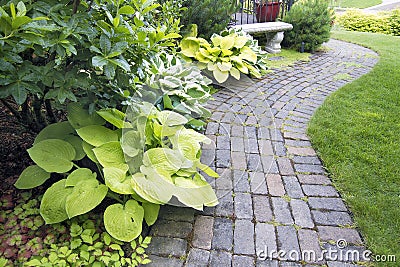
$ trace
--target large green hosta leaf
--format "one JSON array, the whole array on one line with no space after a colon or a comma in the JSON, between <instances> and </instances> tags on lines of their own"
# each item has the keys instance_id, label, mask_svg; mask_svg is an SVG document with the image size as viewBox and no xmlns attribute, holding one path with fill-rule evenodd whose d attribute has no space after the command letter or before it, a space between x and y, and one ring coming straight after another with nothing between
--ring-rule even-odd
<instances>
[{"instance_id":1,"label":"large green hosta leaf","mask_svg":"<svg viewBox=\"0 0 400 267\"><path fill-rule=\"evenodd\" d=\"M124 123L125 113L122 112L114 108L110 109L103 109L99 111L97 111L98 116L99 115L108 122L117 127L118 128L122 128L124 127Z\"/></svg>"},{"instance_id":2,"label":"large green hosta leaf","mask_svg":"<svg viewBox=\"0 0 400 267\"><path fill-rule=\"evenodd\" d=\"M31 165L33 166L28 166L21 174L18 179L14 184L16 188L21 189L30 189L38 186L43 184L46 180L50 178L50 173L47 172L38 166L36 165Z\"/></svg>"},{"instance_id":3,"label":"large green hosta leaf","mask_svg":"<svg viewBox=\"0 0 400 267\"><path fill-rule=\"evenodd\" d=\"M126 164L122 148L120 142L116 141L114 142L109 142L102 145L93 149L93 151L97 159L103 167L112 167L119 168L119 169L127 171L128 169L128 165Z\"/></svg>"},{"instance_id":4,"label":"large green hosta leaf","mask_svg":"<svg viewBox=\"0 0 400 267\"><path fill-rule=\"evenodd\" d=\"M89 159L96 163L99 163L93 151L94 146L91 145L84 141L82 143L82 147L84 151L85 152Z\"/></svg>"},{"instance_id":5,"label":"large green hosta leaf","mask_svg":"<svg viewBox=\"0 0 400 267\"><path fill-rule=\"evenodd\" d=\"M89 114L88 110L84 108L83 104L77 103L71 103L67 106L68 120L74 129L79 129L86 126L93 125L102 125L105 123L104 119L99 116L96 112Z\"/></svg>"},{"instance_id":6,"label":"large green hosta leaf","mask_svg":"<svg viewBox=\"0 0 400 267\"><path fill-rule=\"evenodd\" d=\"M174 149L178 149L183 155L186 158L193 161L199 159L199 151L201 148L200 142L207 143L205 144L210 144L211 140L206 136L195 131L191 129L182 128L181 130L177 132L174 136L170 137Z\"/></svg>"},{"instance_id":7,"label":"large green hosta leaf","mask_svg":"<svg viewBox=\"0 0 400 267\"><path fill-rule=\"evenodd\" d=\"M35 139L34 144L36 144L44 140L51 139L60 139L64 140L70 135L76 132L75 131L74 129L68 121L63 121L65 122L60 122L51 124L46 127L37 135Z\"/></svg>"},{"instance_id":8,"label":"large green hosta leaf","mask_svg":"<svg viewBox=\"0 0 400 267\"><path fill-rule=\"evenodd\" d=\"M68 176L65 183L65 186L74 186L79 182L84 180L95 179L96 179L97 175L96 173L91 173L93 172L89 169L85 168L80 168L78 169L77 169L70 174Z\"/></svg>"},{"instance_id":9,"label":"large green hosta leaf","mask_svg":"<svg viewBox=\"0 0 400 267\"><path fill-rule=\"evenodd\" d=\"M135 193L131 185L131 181L132 177L126 175L126 171L114 167L110 167L108 168L104 168L103 170L104 174L105 184L113 191L120 194L133 194Z\"/></svg>"},{"instance_id":10,"label":"large green hosta leaf","mask_svg":"<svg viewBox=\"0 0 400 267\"><path fill-rule=\"evenodd\" d=\"M65 183L66 179L62 179L54 184L46 190L43 196L40 207L40 213L43 218L47 224L51 224L61 222L69 218L68 217L65 207L66 198L72 193L73 189L72 187L65 187Z\"/></svg>"},{"instance_id":11,"label":"large green hosta leaf","mask_svg":"<svg viewBox=\"0 0 400 267\"><path fill-rule=\"evenodd\" d=\"M146 222L149 226L153 225L156 221L157 220L160 208L160 205L146 202L144 202L143 201L142 206L144 209L144 217Z\"/></svg>"},{"instance_id":12,"label":"large green hosta leaf","mask_svg":"<svg viewBox=\"0 0 400 267\"><path fill-rule=\"evenodd\" d=\"M31 158L37 165L43 169L48 172L64 173L69 171L73 166L72 160L74 160L76 153L72 145L65 141L57 139L48 139L37 143L31 148L27 150Z\"/></svg>"},{"instance_id":13,"label":"large green hosta leaf","mask_svg":"<svg viewBox=\"0 0 400 267\"><path fill-rule=\"evenodd\" d=\"M117 239L125 242L129 242L133 240L139 236L142 230L142 223L144 215L144 211L137 201L133 200L129 200L125 203L125 207L121 204L114 204L107 207L104 213L104 224L107 231L110 235Z\"/></svg>"},{"instance_id":14,"label":"large green hosta leaf","mask_svg":"<svg viewBox=\"0 0 400 267\"><path fill-rule=\"evenodd\" d=\"M141 169L142 173L133 174L132 185L136 193L143 198L152 203L159 204L167 204L174 195L182 204L202 211L203 206L214 206L218 204L217 198L212 188L211 187L200 174L196 174L193 179L178 177L175 180L175 184L171 184L168 178L159 174L159 173L152 168L142 167Z\"/></svg>"},{"instance_id":15,"label":"large green hosta leaf","mask_svg":"<svg viewBox=\"0 0 400 267\"><path fill-rule=\"evenodd\" d=\"M182 168L190 168L193 164L192 162L184 158L181 153L177 150L173 150L168 148L153 148L145 152L143 158L143 162L144 166L152 168L163 174L167 177L172 175Z\"/></svg>"},{"instance_id":16,"label":"large green hosta leaf","mask_svg":"<svg viewBox=\"0 0 400 267\"><path fill-rule=\"evenodd\" d=\"M97 125L90 125L81 128L77 130L78 135L86 142L89 144L97 147L109 142L116 141L118 141L118 134L114 131L103 126Z\"/></svg>"},{"instance_id":17,"label":"large green hosta leaf","mask_svg":"<svg viewBox=\"0 0 400 267\"><path fill-rule=\"evenodd\" d=\"M73 189L72 193L67 196L65 204L65 209L69 218L75 217L75 216L86 213L94 208L102 202L106 195L108 190L107 186L99 183L98 179L87 179L78 182Z\"/></svg>"}]
</instances>

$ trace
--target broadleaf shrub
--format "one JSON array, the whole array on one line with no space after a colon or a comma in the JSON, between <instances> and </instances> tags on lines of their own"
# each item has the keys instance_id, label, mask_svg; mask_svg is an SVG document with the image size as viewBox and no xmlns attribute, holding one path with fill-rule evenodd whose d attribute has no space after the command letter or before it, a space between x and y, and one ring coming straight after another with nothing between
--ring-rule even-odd
<instances>
[{"instance_id":1,"label":"broadleaf shrub","mask_svg":"<svg viewBox=\"0 0 400 267\"><path fill-rule=\"evenodd\" d=\"M78 101L90 105L90 113L99 108L121 107L121 103L131 97L146 78L150 58L165 51L173 52L180 30L178 14L173 15L176 10L170 10L168 20L159 12L168 8L152 1L134 0L69 1L65 0L25 1L15 3L0 0L0 101L8 107L15 117L29 129L39 132L46 124L58 121L52 109L59 104L63 105L69 101Z\"/></svg>"},{"instance_id":2,"label":"broadleaf shrub","mask_svg":"<svg viewBox=\"0 0 400 267\"><path fill-rule=\"evenodd\" d=\"M209 39L214 33L218 33L226 28L231 20L232 13L235 13L237 7L236 6L235 1L229 0L182 0L182 6L187 9L182 14L181 20L181 24L185 26L184 30L188 31L191 25L192 24L196 24L199 37Z\"/></svg>"},{"instance_id":3,"label":"broadleaf shrub","mask_svg":"<svg viewBox=\"0 0 400 267\"><path fill-rule=\"evenodd\" d=\"M353 10L348 11L343 14L337 16L336 23L340 26L347 30L353 31L366 32L380 33L393 35L398 36L400 35L400 9L387 12L381 12L378 14L367 14L361 11Z\"/></svg>"},{"instance_id":4,"label":"broadleaf shrub","mask_svg":"<svg viewBox=\"0 0 400 267\"><path fill-rule=\"evenodd\" d=\"M328 0L298 0L285 15L282 21L293 24L293 28L291 31L285 32L284 39L282 43L283 46L298 50L302 47L302 43L304 43L304 51L314 52L322 43L328 41L330 37L330 31L332 26L333 16L333 11L328 6Z\"/></svg>"}]
</instances>

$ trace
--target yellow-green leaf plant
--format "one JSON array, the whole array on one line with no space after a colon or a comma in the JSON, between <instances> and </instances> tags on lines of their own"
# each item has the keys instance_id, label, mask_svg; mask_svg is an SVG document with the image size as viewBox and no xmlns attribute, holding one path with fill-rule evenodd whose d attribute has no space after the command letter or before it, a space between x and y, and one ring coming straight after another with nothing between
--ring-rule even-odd
<instances>
[{"instance_id":1,"label":"yellow-green leaf plant","mask_svg":"<svg viewBox=\"0 0 400 267\"><path fill-rule=\"evenodd\" d=\"M104 109L91 114L81 103L71 103L68 107L68 121L56 123L48 126L39 133L28 152L35 164L26 168L15 183L18 189L28 189L47 184L50 177L56 181L48 187L41 200L40 213L47 224L58 223L89 212L102 203L105 198L110 198L104 212L104 227L111 236L121 241L130 242L138 238L142 231L143 220L148 225L154 224L158 216L160 205L169 204L174 195L182 205L202 210L204 206L215 206L218 202L213 189L199 172L200 170L212 177L219 177L214 171L200 162L201 150L201 143L207 143L211 140L192 129L184 128L189 119L176 112L167 110L159 111L153 104L145 102L141 104L132 103L128 115L116 109Z\"/></svg>"},{"instance_id":2,"label":"yellow-green leaf plant","mask_svg":"<svg viewBox=\"0 0 400 267\"><path fill-rule=\"evenodd\" d=\"M202 38L192 37L187 37L182 40L180 44L181 53L188 61L193 60L197 61L199 68L211 72L213 76L218 83L223 83L231 76L238 80L240 79L241 73L250 75L259 79L264 74L267 68L266 63L265 52L260 49L257 42L252 37L241 31L237 30L226 30L219 34L214 34L211 38L211 43Z\"/></svg>"}]
</instances>

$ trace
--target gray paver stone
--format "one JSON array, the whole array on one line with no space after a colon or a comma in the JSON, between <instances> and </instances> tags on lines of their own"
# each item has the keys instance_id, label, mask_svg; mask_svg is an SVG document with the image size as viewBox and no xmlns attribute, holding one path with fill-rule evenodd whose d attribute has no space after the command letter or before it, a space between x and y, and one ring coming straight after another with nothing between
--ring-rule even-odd
<instances>
[{"instance_id":1,"label":"gray paver stone","mask_svg":"<svg viewBox=\"0 0 400 267\"><path fill-rule=\"evenodd\" d=\"M254 258L247 256L233 255L232 267L255 267Z\"/></svg>"},{"instance_id":2,"label":"gray paver stone","mask_svg":"<svg viewBox=\"0 0 400 267\"><path fill-rule=\"evenodd\" d=\"M209 261L210 256L210 252L209 251L195 248L192 248L189 252L186 262L185 267L200 267L207 266Z\"/></svg>"},{"instance_id":3,"label":"gray paver stone","mask_svg":"<svg viewBox=\"0 0 400 267\"><path fill-rule=\"evenodd\" d=\"M278 250L277 249L276 236L275 232L275 228L272 224L264 223L257 223L255 228L256 240L256 254L259 258L263 257L265 258L272 259L273 257L273 253Z\"/></svg>"},{"instance_id":4,"label":"gray paver stone","mask_svg":"<svg viewBox=\"0 0 400 267\"><path fill-rule=\"evenodd\" d=\"M237 254L242 254L253 255L255 254L254 239L254 224L249 220L236 220L235 222L234 235L234 253Z\"/></svg>"},{"instance_id":5,"label":"gray paver stone","mask_svg":"<svg viewBox=\"0 0 400 267\"><path fill-rule=\"evenodd\" d=\"M249 176L250 180L251 192L254 194L268 194L268 191L266 183L265 174L260 172L250 172Z\"/></svg>"},{"instance_id":6,"label":"gray paver stone","mask_svg":"<svg viewBox=\"0 0 400 267\"><path fill-rule=\"evenodd\" d=\"M232 191L228 190L217 190L216 193L219 203L215 208L215 215L218 216L224 216L228 217L233 215L234 212L233 203Z\"/></svg>"},{"instance_id":7,"label":"gray paver stone","mask_svg":"<svg viewBox=\"0 0 400 267\"><path fill-rule=\"evenodd\" d=\"M232 258L232 254L229 253L224 251L211 251L210 264L209 266L212 267L218 267L227 266L231 266Z\"/></svg>"},{"instance_id":8,"label":"gray paver stone","mask_svg":"<svg viewBox=\"0 0 400 267\"><path fill-rule=\"evenodd\" d=\"M300 252L300 250L296 231L294 227L292 226L277 226L278 242L278 250L283 250L287 252L291 251L295 251ZM289 255L285 255L283 258L289 259Z\"/></svg>"},{"instance_id":9,"label":"gray paver stone","mask_svg":"<svg viewBox=\"0 0 400 267\"><path fill-rule=\"evenodd\" d=\"M256 221L259 222L267 222L272 220L273 219L271 206L270 205L268 196L258 195L253 195L253 196L254 216Z\"/></svg>"},{"instance_id":10,"label":"gray paver stone","mask_svg":"<svg viewBox=\"0 0 400 267\"><path fill-rule=\"evenodd\" d=\"M212 248L217 250L221 249L229 251L232 250L233 242L233 221L229 219L223 218L217 218L219 217L215 218L215 219L213 231L214 231L212 244Z\"/></svg>"},{"instance_id":11,"label":"gray paver stone","mask_svg":"<svg viewBox=\"0 0 400 267\"><path fill-rule=\"evenodd\" d=\"M335 188L331 186L319 185L304 185L302 186L304 193L308 196L314 196L331 197L335 197L339 196Z\"/></svg>"},{"instance_id":12,"label":"gray paver stone","mask_svg":"<svg viewBox=\"0 0 400 267\"><path fill-rule=\"evenodd\" d=\"M211 244L213 232L214 218L210 216L198 216L196 219L194 226L194 231L193 235L192 244L195 247L205 249L211 249Z\"/></svg>"},{"instance_id":13,"label":"gray paver stone","mask_svg":"<svg viewBox=\"0 0 400 267\"><path fill-rule=\"evenodd\" d=\"M300 184L295 176L285 176L283 177L282 177L284 182L284 186L286 190L288 196L292 198L300 198L304 197L303 191L302 190Z\"/></svg>"},{"instance_id":14,"label":"gray paver stone","mask_svg":"<svg viewBox=\"0 0 400 267\"><path fill-rule=\"evenodd\" d=\"M311 217L311 213L307 203L302 200L294 199L292 199L290 203L291 207L292 207L292 211L295 222L295 224L304 228L312 228L315 226Z\"/></svg>"},{"instance_id":15,"label":"gray paver stone","mask_svg":"<svg viewBox=\"0 0 400 267\"><path fill-rule=\"evenodd\" d=\"M347 243L352 244L362 244L362 241L360 236L357 230L356 229L339 227L325 226L318 226L318 230L320 239L323 241L337 241L341 239L345 240Z\"/></svg>"},{"instance_id":16,"label":"gray paver stone","mask_svg":"<svg viewBox=\"0 0 400 267\"><path fill-rule=\"evenodd\" d=\"M234 191L237 192L250 192L250 186L249 182L248 173L245 171L238 170L234 170L233 173L233 181Z\"/></svg>"},{"instance_id":17,"label":"gray paver stone","mask_svg":"<svg viewBox=\"0 0 400 267\"><path fill-rule=\"evenodd\" d=\"M271 197L272 201L273 211L275 218L276 221L283 224L291 224L294 222L293 221L289 207L288 203L283 199L278 197Z\"/></svg>"},{"instance_id":18,"label":"gray paver stone","mask_svg":"<svg viewBox=\"0 0 400 267\"><path fill-rule=\"evenodd\" d=\"M347 209L342 199L338 198L318 197L308 197L308 202L311 208L314 209L332 210L339 211L347 211Z\"/></svg>"},{"instance_id":19,"label":"gray paver stone","mask_svg":"<svg viewBox=\"0 0 400 267\"><path fill-rule=\"evenodd\" d=\"M320 174L324 174L325 172L325 171L321 165L303 164L294 164L295 171L301 173L305 173Z\"/></svg>"},{"instance_id":20,"label":"gray paver stone","mask_svg":"<svg viewBox=\"0 0 400 267\"><path fill-rule=\"evenodd\" d=\"M317 232L313 230L301 229L298 232L299 242L302 254L301 255L303 260L307 262L314 263L324 263L324 261L318 261L322 254L322 252L321 248L319 244L318 236Z\"/></svg>"},{"instance_id":21,"label":"gray paver stone","mask_svg":"<svg viewBox=\"0 0 400 267\"><path fill-rule=\"evenodd\" d=\"M237 218L242 219L252 219L253 217L253 212L251 195L248 193L236 193L234 199L235 214Z\"/></svg>"},{"instance_id":22,"label":"gray paver stone","mask_svg":"<svg viewBox=\"0 0 400 267\"><path fill-rule=\"evenodd\" d=\"M312 210L312 213L316 224L319 225L330 225L334 226L347 225L351 225L352 221L350 215L346 212L328 211L324 212L316 210Z\"/></svg>"},{"instance_id":23,"label":"gray paver stone","mask_svg":"<svg viewBox=\"0 0 400 267\"><path fill-rule=\"evenodd\" d=\"M159 217L159 219L171 220L176 221L180 221L193 222L194 220L194 211L192 208L174 207L176 206L165 205L160 208Z\"/></svg>"},{"instance_id":24,"label":"gray paver stone","mask_svg":"<svg viewBox=\"0 0 400 267\"><path fill-rule=\"evenodd\" d=\"M191 232L193 228L193 227L192 223L186 222L181 222L162 220L157 220L157 222L153 225L151 230L150 235L155 236L172 237L183 238L187 238L188 236Z\"/></svg>"},{"instance_id":25,"label":"gray paver stone","mask_svg":"<svg viewBox=\"0 0 400 267\"><path fill-rule=\"evenodd\" d=\"M186 255L186 253L187 241L183 239L164 237L153 237L151 242L146 252L149 254L162 255L170 255L178 257Z\"/></svg>"},{"instance_id":26,"label":"gray paver stone","mask_svg":"<svg viewBox=\"0 0 400 267\"><path fill-rule=\"evenodd\" d=\"M150 258L152 262L146 265L148 267L182 267L184 263L183 260L177 258L165 257L161 257L154 255L149 255L149 259Z\"/></svg>"},{"instance_id":27,"label":"gray paver stone","mask_svg":"<svg viewBox=\"0 0 400 267\"><path fill-rule=\"evenodd\" d=\"M281 176L282 175L295 175L293 167L289 158L278 158L277 161L279 168Z\"/></svg>"},{"instance_id":28,"label":"gray paver stone","mask_svg":"<svg viewBox=\"0 0 400 267\"><path fill-rule=\"evenodd\" d=\"M329 178L327 176L323 175L305 175L299 174L298 177L300 183L307 184L314 184L327 185L331 184L331 182Z\"/></svg>"}]
</instances>

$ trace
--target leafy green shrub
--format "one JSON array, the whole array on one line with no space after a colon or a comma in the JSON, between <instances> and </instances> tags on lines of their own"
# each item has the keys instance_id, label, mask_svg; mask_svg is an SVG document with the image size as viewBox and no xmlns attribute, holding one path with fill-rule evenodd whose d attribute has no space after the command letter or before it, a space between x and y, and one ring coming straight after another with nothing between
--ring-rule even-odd
<instances>
[{"instance_id":1,"label":"leafy green shrub","mask_svg":"<svg viewBox=\"0 0 400 267\"><path fill-rule=\"evenodd\" d=\"M343 14L338 16L336 21L338 25L342 27L347 30L354 31L367 32L380 33L400 36L400 9L389 12L382 12L378 14L365 14L364 12L353 10L348 11Z\"/></svg>"},{"instance_id":2,"label":"leafy green shrub","mask_svg":"<svg viewBox=\"0 0 400 267\"><path fill-rule=\"evenodd\" d=\"M175 39L179 37L179 20L172 16L167 19L159 11L168 8L146 0L124 0L76 1L63 0L29 1L23 0L16 5L12 2L1 1L0 14L0 99L23 124L37 132L49 122L57 122L52 107L71 101L78 101L90 105L91 114L96 108L117 107L137 91L137 85L145 80L149 59L163 51L170 51L176 43Z\"/></svg>"},{"instance_id":3,"label":"leafy green shrub","mask_svg":"<svg viewBox=\"0 0 400 267\"><path fill-rule=\"evenodd\" d=\"M192 37L188 37L182 40L180 45L182 54L186 57L198 61L198 67L212 73L217 82L222 83L226 81L230 75L239 81L241 73L248 74L257 77L261 77L265 72L267 68L265 62L265 52L262 51L255 40L250 36L239 30L226 30L218 34L213 34L211 38L211 44L206 40L202 38Z\"/></svg>"},{"instance_id":4,"label":"leafy green shrub","mask_svg":"<svg viewBox=\"0 0 400 267\"><path fill-rule=\"evenodd\" d=\"M45 192L41 201L40 213L47 224L58 223L93 210L107 197L115 202L104 209L104 227L110 235L121 241L130 242L141 234L143 220L149 225L154 224L157 218L160 204L167 204L174 195L184 205L201 210L204 206L215 206L218 202L213 190L198 170L199 169L213 177L219 177L216 173L200 162L201 150L200 142L211 142L206 136L184 127L189 120L174 111L158 111L152 103L145 102L138 104L132 103L127 115L116 109L104 109L91 114L79 103L68 104L68 121L52 124L43 129L36 138L32 147L27 151L36 164L25 169L15 184L19 189L29 189L43 184L54 174L63 174Z\"/></svg>"},{"instance_id":5,"label":"leafy green shrub","mask_svg":"<svg viewBox=\"0 0 400 267\"><path fill-rule=\"evenodd\" d=\"M285 32L284 39L282 43L283 46L298 50L302 47L302 43L304 43L304 50L313 52L324 42L329 40L332 21L333 19L332 11L328 7L328 1L324 0L299 0L292 6L289 12L287 12L283 19L284 22L291 23L293 26L293 30Z\"/></svg>"},{"instance_id":6,"label":"leafy green shrub","mask_svg":"<svg viewBox=\"0 0 400 267\"><path fill-rule=\"evenodd\" d=\"M191 24L196 24L199 36L200 37L207 39L211 37L213 33L218 33L226 28L231 20L231 15L236 12L236 8L235 1L229 0L182 0L182 4L186 9L182 14L181 20L181 24L185 26L187 31Z\"/></svg>"}]
</instances>

